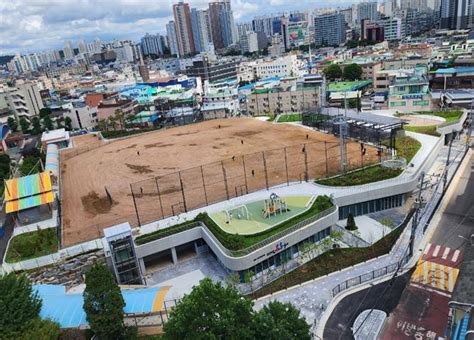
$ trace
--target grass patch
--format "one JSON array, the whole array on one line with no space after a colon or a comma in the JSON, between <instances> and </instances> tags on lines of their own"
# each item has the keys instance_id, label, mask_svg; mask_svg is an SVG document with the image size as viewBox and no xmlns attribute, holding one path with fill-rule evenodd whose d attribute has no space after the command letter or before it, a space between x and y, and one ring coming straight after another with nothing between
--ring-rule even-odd
<instances>
[{"instance_id":1,"label":"grass patch","mask_svg":"<svg viewBox=\"0 0 474 340\"><path fill-rule=\"evenodd\" d=\"M237 256L244 254L240 251L283 231L288 228L329 208L333 206L328 196L318 196L315 200L310 208L301 214L294 217L277 225L272 228L256 234L250 235L245 235L231 234L226 232L222 229L205 213L201 213L193 220L148 234L140 236L135 239L135 243L139 245L144 244L159 239L187 230L191 229L196 227L196 222L200 222L204 223L217 239L221 242L223 246L230 250L235 252L234 255Z\"/></svg>"},{"instance_id":2,"label":"grass patch","mask_svg":"<svg viewBox=\"0 0 474 340\"><path fill-rule=\"evenodd\" d=\"M360 185L374 182L389 179L400 175L404 171L401 169L393 169L385 168L379 165L374 166L348 173L338 177L329 178L315 181L318 184L329 186L347 186Z\"/></svg>"},{"instance_id":3,"label":"grass patch","mask_svg":"<svg viewBox=\"0 0 474 340\"><path fill-rule=\"evenodd\" d=\"M435 125L431 125L429 126L404 126L404 130L413 132L425 134L437 137L441 136L440 135L437 131L437 126Z\"/></svg>"},{"instance_id":4,"label":"grass patch","mask_svg":"<svg viewBox=\"0 0 474 340\"><path fill-rule=\"evenodd\" d=\"M437 111L419 112L416 114L427 115L431 115L443 118L445 119L446 123L449 123L459 121L459 120L463 114L463 111L459 110L452 110L450 111Z\"/></svg>"},{"instance_id":5,"label":"grass patch","mask_svg":"<svg viewBox=\"0 0 474 340\"><path fill-rule=\"evenodd\" d=\"M395 147L398 156L401 157L405 158L408 163L412 160L421 147L421 143L415 139L411 137L406 136L396 137Z\"/></svg>"},{"instance_id":6,"label":"grass patch","mask_svg":"<svg viewBox=\"0 0 474 340\"><path fill-rule=\"evenodd\" d=\"M315 181L318 184L329 186L349 186L366 184L393 178L398 176L404 171L401 169L393 169L385 168L380 165L374 165L376 166L369 167L344 174L340 176L331 178L323 179ZM408 164L409 163L421 147L421 143L415 139L407 136L397 137L395 145L398 156L406 159Z\"/></svg>"},{"instance_id":7,"label":"grass patch","mask_svg":"<svg viewBox=\"0 0 474 340\"><path fill-rule=\"evenodd\" d=\"M372 245L364 248L344 248L332 249L283 276L251 294L253 299L267 295L283 289L297 285L331 273L357 264L385 254L389 253L408 223L414 211L410 211L404 222L400 226Z\"/></svg>"},{"instance_id":8,"label":"grass patch","mask_svg":"<svg viewBox=\"0 0 474 340\"><path fill-rule=\"evenodd\" d=\"M47 255L54 253L58 251L58 245L57 228L49 228L32 232L21 234L12 238L9 245L6 256L6 261L12 263Z\"/></svg>"},{"instance_id":9,"label":"grass patch","mask_svg":"<svg viewBox=\"0 0 474 340\"><path fill-rule=\"evenodd\" d=\"M279 123L290 122L298 122L302 121L302 114L300 113L295 113L291 114L284 114L280 115L277 122Z\"/></svg>"}]
</instances>

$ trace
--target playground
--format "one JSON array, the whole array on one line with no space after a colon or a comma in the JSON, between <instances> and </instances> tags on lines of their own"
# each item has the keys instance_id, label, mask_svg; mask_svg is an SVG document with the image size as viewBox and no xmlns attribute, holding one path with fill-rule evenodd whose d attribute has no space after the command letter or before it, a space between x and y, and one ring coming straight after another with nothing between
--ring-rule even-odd
<instances>
[{"instance_id":1,"label":"playground","mask_svg":"<svg viewBox=\"0 0 474 340\"><path fill-rule=\"evenodd\" d=\"M306 211L311 205L314 199L312 196L297 196L279 197L272 193L268 199L252 202L212 214L210 216L218 226L226 232L231 234L250 235L265 231L285 221Z\"/></svg>"},{"instance_id":2,"label":"playground","mask_svg":"<svg viewBox=\"0 0 474 340\"><path fill-rule=\"evenodd\" d=\"M74 149L61 151L62 243L63 247L101 237L104 228L126 221L135 227L194 209L277 185L286 184L338 174L340 165L340 150L338 137L303 127L265 122L250 118L213 120L131 136L106 143L82 136L76 143L84 146L78 150ZM347 168L355 168L378 161L377 148L366 144L362 155L360 142L346 141Z\"/></svg>"}]
</instances>

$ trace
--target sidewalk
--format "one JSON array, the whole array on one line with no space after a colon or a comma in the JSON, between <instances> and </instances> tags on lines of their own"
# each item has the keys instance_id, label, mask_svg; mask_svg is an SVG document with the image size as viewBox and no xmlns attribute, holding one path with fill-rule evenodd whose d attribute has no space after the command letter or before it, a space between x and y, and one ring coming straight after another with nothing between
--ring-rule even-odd
<instances>
[{"instance_id":1,"label":"sidewalk","mask_svg":"<svg viewBox=\"0 0 474 340\"><path fill-rule=\"evenodd\" d=\"M259 309L271 301L289 302L295 305L306 319L309 324L313 325L315 332L324 312L334 299L332 295L332 289L339 284L349 279L396 263L404 258L407 254L411 231L411 227L407 227L390 253L375 260L372 260L317 279L276 294L258 299L255 304L255 308ZM414 251L418 250L419 245L423 239L423 230L442 195L442 181L439 181L437 186L425 191L423 196L428 204L422 211L420 221L415 236L415 242ZM428 174L439 174L442 170L446 161L448 151L448 147L443 147ZM451 178L461 159L463 146L455 145L451 153L451 161L448 176ZM433 181L437 179L433 176Z\"/></svg>"}]
</instances>

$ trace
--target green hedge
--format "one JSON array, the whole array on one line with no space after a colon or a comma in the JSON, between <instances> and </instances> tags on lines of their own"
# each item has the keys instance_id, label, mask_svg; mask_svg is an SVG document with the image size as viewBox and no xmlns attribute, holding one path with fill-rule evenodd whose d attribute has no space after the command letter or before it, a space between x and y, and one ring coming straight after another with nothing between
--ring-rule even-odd
<instances>
[{"instance_id":1,"label":"green hedge","mask_svg":"<svg viewBox=\"0 0 474 340\"><path fill-rule=\"evenodd\" d=\"M431 111L425 112L427 111L421 112L416 113L418 114L427 115L431 115L443 118L445 119L446 123L449 123L459 121L459 120L463 114L463 110L451 110L449 111Z\"/></svg>"},{"instance_id":2,"label":"green hedge","mask_svg":"<svg viewBox=\"0 0 474 340\"><path fill-rule=\"evenodd\" d=\"M371 183L392 178L399 176L403 171L402 169L393 169L385 168L379 165L366 168L342 175L342 176L324 179L315 182L322 185L331 186L346 186L359 185Z\"/></svg>"},{"instance_id":3,"label":"green hedge","mask_svg":"<svg viewBox=\"0 0 474 340\"><path fill-rule=\"evenodd\" d=\"M58 245L57 228L50 228L22 234L13 237L10 241L6 256L6 261L12 263L47 255L54 253L58 251Z\"/></svg>"},{"instance_id":4,"label":"green hedge","mask_svg":"<svg viewBox=\"0 0 474 340\"><path fill-rule=\"evenodd\" d=\"M408 163L412 160L421 147L421 143L417 140L411 137L407 136L401 136L396 138L395 147L398 156L401 157L405 158Z\"/></svg>"},{"instance_id":5,"label":"green hedge","mask_svg":"<svg viewBox=\"0 0 474 340\"><path fill-rule=\"evenodd\" d=\"M413 209L408 215L402 225L388 234L384 237L369 247L361 248L342 248L332 249L283 276L251 294L251 298L256 298L270 294L280 290L300 284L331 273L383 255L389 253L405 228L408 224L408 222L413 215Z\"/></svg>"},{"instance_id":6,"label":"green hedge","mask_svg":"<svg viewBox=\"0 0 474 340\"><path fill-rule=\"evenodd\" d=\"M145 128L134 130L126 130L106 131L102 131L101 133L104 138L108 138L108 139L124 137L137 134L138 134L152 131L160 129L157 127L153 127L155 128Z\"/></svg>"},{"instance_id":7,"label":"green hedge","mask_svg":"<svg viewBox=\"0 0 474 340\"><path fill-rule=\"evenodd\" d=\"M231 234L226 232L222 229L209 217L207 213L199 213L194 220L190 221L164 229L148 234L140 236L135 239L136 244L140 245L178 233L195 227L195 222L203 222L213 234L222 244L226 248L233 251L238 251L247 248L280 232L304 220L332 207L331 199L327 196L318 196L315 200L310 208L301 214L279 224L268 230L251 235L245 235Z\"/></svg>"}]
</instances>

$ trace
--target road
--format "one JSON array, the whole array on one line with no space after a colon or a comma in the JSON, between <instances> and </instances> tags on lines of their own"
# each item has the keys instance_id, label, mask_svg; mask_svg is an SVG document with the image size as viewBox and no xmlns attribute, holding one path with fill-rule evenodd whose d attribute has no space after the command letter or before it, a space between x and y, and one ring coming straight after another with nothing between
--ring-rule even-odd
<instances>
[{"instance_id":1,"label":"road","mask_svg":"<svg viewBox=\"0 0 474 340\"><path fill-rule=\"evenodd\" d=\"M383 333L382 339L433 339L439 336L445 336L448 319L448 303L455 284L463 254L463 250L467 244L466 240L474 231L474 207L472 203L472 197L474 197L474 157L471 157L469 164L458 179L453 197L446 207L430 241L424 249L422 257L419 261L410 281L401 297L400 302L395 310L390 316Z\"/></svg>"},{"instance_id":2,"label":"road","mask_svg":"<svg viewBox=\"0 0 474 340\"><path fill-rule=\"evenodd\" d=\"M472 202L474 195L474 156L471 156L470 163L453 183L456 187L451 200L447 205L435 230L416 268L396 281L392 289L384 290L389 283L385 282L349 296L340 302L329 318L324 330L324 338L331 339L353 339L351 327L357 315L365 309L375 307L388 313L389 317L383 331L382 339L433 339L437 336L444 336L448 318L448 301L455 283L459 266L462 260L462 252L467 243L463 237L468 238L474 231L474 210ZM385 291L384 296L378 300L380 293Z\"/></svg>"},{"instance_id":3,"label":"road","mask_svg":"<svg viewBox=\"0 0 474 340\"><path fill-rule=\"evenodd\" d=\"M410 277L412 271L396 278L392 284L388 281L382 283L350 295L341 301L334 310L327 322L324 331L323 339L336 339L345 340L353 339L352 330L352 326L356 317L364 310L373 308L382 310L389 314L395 309Z\"/></svg>"}]
</instances>

